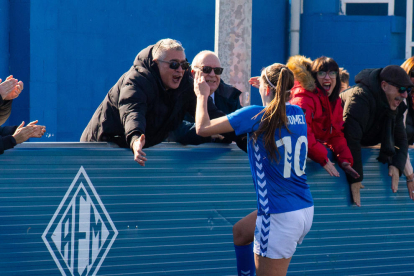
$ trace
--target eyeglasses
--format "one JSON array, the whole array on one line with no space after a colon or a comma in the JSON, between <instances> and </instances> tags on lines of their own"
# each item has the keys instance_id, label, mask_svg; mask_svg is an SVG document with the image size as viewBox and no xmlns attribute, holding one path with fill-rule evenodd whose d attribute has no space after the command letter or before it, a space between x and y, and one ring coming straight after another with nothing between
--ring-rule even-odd
<instances>
[{"instance_id":1,"label":"eyeglasses","mask_svg":"<svg viewBox=\"0 0 414 276\"><path fill-rule=\"evenodd\" d=\"M328 73L328 76L332 79L336 78L338 73L337 71L328 71L330 72L322 71L318 71L317 73L317 77L320 78L325 78Z\"/></svg>"},{"instance_id":2,"label":"eyeglasses","mask_svg":"<svg viewBox=\"0 0 414 276\"><path fill-rule=\"evenodd\" d=\"M402 93L408 92L406 93L411 93L412 89L412 87L402 87L396 84L391 82L386 82L389 84L397 88L399 93L404 94Z\"/></svg>"},{"instance_id":3,"label":"eyeglasses","mask_svg":"<svg viewBox=\"0 0 414 276\"><path fill-rule=\"evenodd\" d=\"M179 68L181 66L182 69L185 70L189 68L190 64L187 62L181 62L181 63L177 61L170 61L158 60L158 61L166 63L169 63L169 68L175 70Z\"/></svg>"},{"instance_id":4,"label":"eyeglasses","mask_svg":"<svg viewBox=\"0 0 414 276\"><path fill-rule=\"evenodd\" d=\"M210 74L213 69L215 74L216 75L221 75L224 69L220 67L215 67L215 68L208 66L197 67L195 66L197 68L201 69L203 73L208 74Z\"/></svg>"}]
</instances>

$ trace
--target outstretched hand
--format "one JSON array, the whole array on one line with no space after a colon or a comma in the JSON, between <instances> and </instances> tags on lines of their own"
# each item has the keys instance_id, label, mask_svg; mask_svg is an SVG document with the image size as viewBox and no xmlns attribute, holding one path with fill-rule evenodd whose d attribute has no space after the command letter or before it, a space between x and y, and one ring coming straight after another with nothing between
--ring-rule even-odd
<instances>
[{"instance_id":1,"label":"outstretched hand","mask_svg":"<svg viewBox=\"0 0 414 276\"><path fill-rule=\"evenodd\" d=\"M339 177L340 175L338 171L336 169L334 165L334 163L332 163L328 158L328 160L327 164L322 167L332 176Z\"/></svg>"},{"instance_id":2,"label":"outstretched hand","mask_svg":"<svg viewBox=\"0 0 414 276\"><path fill-rule=\"evenodd\" d=\"M43 136L43 135L46 131L46 127L41 125L35 125L39 122L37 120L30 123L25 127L25 122L23 121L17 128L13 136L15 138L17 145L26 141L30 138L39 138Z\"/></svg>"},{"instance_id":3,"label":"outstretched hand","mask_svg":"<svg viewBox=\"0 0 414 276\"><path fill-rule=\"evenodd\" d=\"M342 168L345 172L345 173L349 175L355 179L359 178L360 176L351 166L351 164L347 162L343 162L341 168L342 166Z\"/></svg>"},{"instance_id":4,"label":"outstretched hand","mask_svg":"<svg viewBox=\"0 0 414 276\"><path fill-rule=\"evenodd\" d=\"M361 184L363 183L360 182L356 182L351 184L351 190L353 201L358 207L361 207L360 193L360 189L366 188Z\"/></svg>"},{"instance_id":5,"label":"outstretched hand","mask_svg":"<svg viewBox=\"0 0 414 276\"><path fill-rule=\"evenodd\" d=\"M195 70L194 81L194 91L197 97L199 96L203 96L207 97L210 96L210 88L206 81L204 76L203 76L201 71L197 70L196 72Z\"/></svg>"},{"instance_id":6,"label":"outstretched hand","mask_svg":"<svg viewBox=\"0 0 414 276\"><path fill-rule=\"evenodd\" d=\"M145 162L147 161L146 154L142 150L145 144L145 136L143 133L139 138L134 141L133 145L134 159L139 165L144 166L145 166Z\"/></svg>"},{"instance_id":7,"label":"outstretched hand","mask_svg":"<svg viewBox=\"0 0 414 276\"><path fill-rule=\"evenodd\" d=\"M253 86L254 87L259 89L260 85L260 80L259 82L260 77L256 76L257 77L251 77L249 80L249 84Z\"/></svg>"},{"instance_id":8,"label":"outstretched hand","mask_svg":"<svg viewBox=\"0 0 414 276\"><path fill-rule=\"evenodd\" d=\"M391 180L391 188L394 193L396 193L398 191L399 177L399 170L395 166L391 165L389 167L389 175L392 179Z\"/></svg>"},{"instance_id":9,"label":"outstretched hand","mask_svg":"<svg viewBox=\"0 0 414 276\"><path fill-rule=\"evenodd\" d=\"M414 172L410 177L411 181L410 179L410 182L407 176L407 187L410 199L414 200L414 181L412 181L414 178Z\"/></svg>"}]
</instances>

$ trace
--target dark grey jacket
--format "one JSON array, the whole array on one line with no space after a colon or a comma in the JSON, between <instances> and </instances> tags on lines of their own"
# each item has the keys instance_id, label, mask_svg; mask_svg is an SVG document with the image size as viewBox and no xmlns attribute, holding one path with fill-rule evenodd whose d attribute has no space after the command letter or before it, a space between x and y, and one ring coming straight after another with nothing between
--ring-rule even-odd
<instances>
[{"instance_id":1,"label":"dark grey jacket","mask_svg":"<svg viewBox=\"0 0 414 276\"><path fill-rule=\"evenodd\" d=\"M360 174L360 178L356 179L347 176L349 183L359 182L363 180L363 164L361 158L361 146L373 146L382 143L382 149L385 143L383 143L384 131L388 131L390 138L393 137L395 145L395 155L390 158L388 163L398 168L402 174L406 162L408 147L406 134L403 122L403 113L405 109L404 105L400 105L394 113L395 115L392 122L392 127L384 130L387 119L387 114L391 113L385 94L380 85L380 80L379 75L382 69L366 69L361 71L355 78L356 85L340 94L344 108L344 134L354 159L354 163L353 168Z\"/></svg>"}]
</instances>

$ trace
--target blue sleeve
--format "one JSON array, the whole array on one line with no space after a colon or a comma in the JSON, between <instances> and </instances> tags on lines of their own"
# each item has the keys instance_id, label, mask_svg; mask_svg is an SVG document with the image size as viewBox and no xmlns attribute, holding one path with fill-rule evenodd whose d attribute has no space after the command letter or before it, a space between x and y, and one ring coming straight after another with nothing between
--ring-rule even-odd
<instances>
[{"instance_id":1,"label":"blue sleeve","mask_svg":"<svg viewBox=\"0 0 414 276\"><path fill-rule=\"evenodd\" d=\"M254 117L262 111L264 107L262 106L248 106L241 109L239 109L234 112L227 115L230 124L234 130L237 135L248 133L255 131L258 127L261 119L263 114L261 114L255 118Z\"/></svg>"}]
</instances>

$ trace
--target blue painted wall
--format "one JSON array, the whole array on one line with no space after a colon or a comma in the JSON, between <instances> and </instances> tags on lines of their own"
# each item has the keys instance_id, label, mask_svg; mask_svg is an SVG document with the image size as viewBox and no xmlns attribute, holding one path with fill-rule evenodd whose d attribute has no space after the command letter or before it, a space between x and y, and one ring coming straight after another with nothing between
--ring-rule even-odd
<instances>
[{"instance_id":1,"label":"blue painted wall","mask_svg":"<svg viewBox=\"0 0 414 276\"><path fill-rule=\"evenodd\" d=\"M289 37L288 38L290 8L289 1L259 1L255 0L253 3L252 26L252 76L256 76L260 75L262 69L273 63L286 63L288 55ZM262 103L258 89L251 87L251 104L261 105Z\"/></svg>"},{"instance_id":2,"label":"blue painted wall","mask_svg":"<svg viewBox=\"0 0 414 276\"><path fill-rule=\"evenodd\" d=\"M14 14L15 7L21 9L25 16L23 22L10 18L11 44L13 48L10 52L10 62L0 62L0 66L7 68L17 77L25 81L25 90L15 102L11 117L7 123L15 125L22 120L36 120L47 126L47 134L39 141L78 141L83 130L93 113L117 79L130 67L137 53L143 48L165 37L170 37L181 41L186 50L187 58L191 61L198 52L205 49L214 50L215 14L215 0L174 2L165 0L151 1L112 1L108 0L76 1L26 0L22 1L10 1L10 15ZM262 68L274 62L285 62L287 53L287 32L289 0L269 2L262 0L253 2L253 59L252 70L253 74L259 74ZM252 103L260 104L260 96L253 90ZM7 34L7 27L1 27L0 34ZM9 44L3 43L1 50Z\"/></svg>"},{"instance_id":3,"label":"blue painted wall","mask_svg":"<svg viewBox=\"0 0 414 276\"><path fill-rule=\"evenodd\" d=\"M47 125L47 134L44 140L55 141L78 141L83 130L93 113L112 86L124 72L128 70L137 54L140 50L162 38L171 37L181 41L186 49L187 56L191 58L201 49L214 49L214 26L215 0L201 2L187 1L178 3L171 1L48 1L32 1L31 6L31 74L31 118L37 118Z\"/></svg>"},{"instance_id":4,"label":"blue painted wall","mask_svg":"<svg viewBox=\"0 0 414 276\"><path fill-rule=\"evenodd\" d=\"M24 82L24 89L20 96L13 101L13 105L12 114L7 123L10 125L18 125L24 120L26 124L35 119L31 119L29 110L30 106L30 66L31 62L30 47L30 20L31 16L30 11L30 0L12 0L10 3L9 16L10 21L9 44L10 45L9 52L10 57L8 66L9 72L5 76L11 75Z\"/></svg>"},{"instance_id":5,"label":"blue painted wall","mask_svg":"<svg viewBox=\"0 0 414 276\"><path fill-rule=\"evenodd\" d=\"M340 67L343 67L349 71L351 77L350 84L354 84L354 78L357 73L366 68L378 68L393 64L401 65L404 61L405 47L405 18L401 16L346 16L338 15L339 8L334 1L310 0L304 2L304 12L301 19L300 53L311 58L313 60L323 55L331 57L335 59ZM398 14L402 14L401 5L398 5Z\"/></svg>"},{"instance_id":6,"label":"blue painted wall","mask_svg":"<svg viewBox=\"0 0 414 276\"><path fill-rule=\"evenodd\" d=\"M0 0L0 78L4 80L8 73L9 53L9 0Z\"/></svg>"},{"instance_id":7,"label":"blue painted wall","mask_svg":"<svg viewBox=\"0 0 414 276\"><path fill-rule=\"evenodd\" d=\"M39 119L40 123L47 126L47 135L38 141L77 141L93 113L117 79L130 67L137 53L143 48L167 36L180 40L186 49L187 58L191 61L196 53L205 49L214 50L215 0L174 2L166 0L146 1L132 1L92 0L88 1L16 0L0 0L0 79L12 74L25 82L24 92L14 101L12 114L7 124L15 125L23 121ZM339 16L339 1L308 0L304 2L304 12L301 17L300 53L314 59L322 55L331 56L351 73L351 85L355 75L364 68L385 66L389 64L401 64L404 58L405 34L405 8L402 0L396 1L396 16ZM289 0L276 1L254 0L253 4L252 43L252 75L258 75L263 67L275 62L285 63L289 54ZM261 104L257 89L252 88L251 104Z\"/></svg>"}]
</instances>

